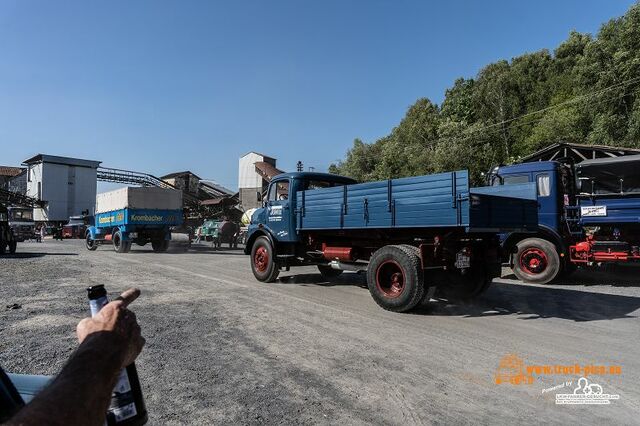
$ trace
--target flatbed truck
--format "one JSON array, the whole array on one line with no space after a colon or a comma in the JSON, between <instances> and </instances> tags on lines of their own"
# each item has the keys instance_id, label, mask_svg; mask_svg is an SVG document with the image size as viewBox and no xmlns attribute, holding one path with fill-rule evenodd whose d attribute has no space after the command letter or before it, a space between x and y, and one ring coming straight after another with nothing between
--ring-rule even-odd
<instances>
[{"instance_id":1,"label":"flatbed truck","mask_svg":"<svg viewBox=\"0 0 640 426\"><path fill-rule=\"evenodd\" d=\"M346 270L366 272L369 290L374 300L385 309L398 312L408 311L424 300L432 297L437 289L441 295L451 300L470 299L485 291L494 277L500 275L501 259L498 233L512 231L524 233L537 228L537 204L534 184L528 183L515 186L470 188L468 171L461 171L359 184L349 178L330 174L302 172L280 174L271 180L262 208L254 211L249 225L245 253L251 255L251 268L256 279L265 282L275 282L281 269L315 264L324 278L332 279Z\"/></svg>"},{"instance_id":2,"label":"flatbed truck","mask_svg":"<svg viewBox=\"0 0 640 426\"><path fill-rule=\"evenodd\" d=\"M501 243L505 256L503 260L520 280L529 283L545 284L570 274L578 268L594 268L619 263L640 262L640 155L588 160L575 164L569 159L559 159L555 161L540 161L495 167L488 175L488 184L495 186L519 185L531 182L537 186L538 215L539 221L535 234L516 231L501 234Z\"/></svg>"},{"instance_id":3,"label":"flatbed truck","mask_svg":"<svg viewBox=\"0 0 640 426\"><path fill-rule=\"evenodd\" d=\"M171 227L180 225L183 221L182 192L177 190L151 187L128 187L97 195L96 203L95 224L87 229L85 236L86 248L91 251L96 250L100 244L112 244L114 249L118 253L126 253L130 251L132 244L143 246L150 242L154 252L167 252L171 238Z\"/></svg>"}]
</instances>

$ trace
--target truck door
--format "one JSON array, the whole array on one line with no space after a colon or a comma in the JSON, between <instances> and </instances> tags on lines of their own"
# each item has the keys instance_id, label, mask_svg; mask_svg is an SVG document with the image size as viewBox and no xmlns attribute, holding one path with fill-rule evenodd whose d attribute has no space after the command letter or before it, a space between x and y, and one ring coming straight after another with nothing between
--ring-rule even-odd
<instances>
[{"instance_id":1,"label":"truck door","mask_svg":"<svg viewBox=\"0 0 640 426\"><path fill-rule=\"evenodd\" d=\"M537 195L539 206L538 220L540 224L556 231L559 231L559 221L561 209L563 209L563 200L559 200L557 196L558 192L557 174L546 170L545 172L535 173L535 180L537 187Z\"/></svg>"},{"instance_id":2,"label":"truck door","mask_svg":"<svg viewBox=\"0 0 640 426\"><path fill-rule=\"evenodd\" d=\"M293 216L294 208L291 204L290 195L290 179L283 179L281 180L274 180L271 184L268 191L266 205L267 225L278 241L285 242L296 241L295 222Z\"/></svg>"}]
</instances>

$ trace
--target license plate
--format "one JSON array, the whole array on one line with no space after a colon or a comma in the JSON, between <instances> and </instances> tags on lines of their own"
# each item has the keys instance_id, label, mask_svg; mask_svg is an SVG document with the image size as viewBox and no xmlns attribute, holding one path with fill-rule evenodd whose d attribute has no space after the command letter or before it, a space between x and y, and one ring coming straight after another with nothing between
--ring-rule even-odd
<instances>
[{"instance_id":1,"label":"license plate","mask_svg":"<svg viewBox=\"0 0 640 426\"><path fill-rule=\"evenodd\" d=\"M459 269L468 268L469 268L471 264L471 257L463 253L458 253L457 252L456 257L455 267Z\"/></svg>"},{"instance_id":2,"label":"license plate","mask_svg":"<svg viewBox=\"0 0 640 426\"><path fill-rule=\"evenodd\" d=\"M137 238L138 236L137 232L130 232L129 235L130 238Z\"/></svg>"}]
</instances>

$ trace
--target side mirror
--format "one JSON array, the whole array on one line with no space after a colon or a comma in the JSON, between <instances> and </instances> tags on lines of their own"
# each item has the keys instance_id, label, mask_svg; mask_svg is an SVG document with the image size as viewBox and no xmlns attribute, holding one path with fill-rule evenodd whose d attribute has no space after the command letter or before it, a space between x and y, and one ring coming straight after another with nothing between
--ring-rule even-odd
<instances>
[{"instance_id":1,"label":"side mirror","mask_svg":"<svg viewBox=\"0 0 640 426\"><path fill-rule=\"evenodd\" d=\"M262 193L261 191L257 191L256 194L256 201L260 202L261 201L263 200Z\"/></svg>"}]
</instances>

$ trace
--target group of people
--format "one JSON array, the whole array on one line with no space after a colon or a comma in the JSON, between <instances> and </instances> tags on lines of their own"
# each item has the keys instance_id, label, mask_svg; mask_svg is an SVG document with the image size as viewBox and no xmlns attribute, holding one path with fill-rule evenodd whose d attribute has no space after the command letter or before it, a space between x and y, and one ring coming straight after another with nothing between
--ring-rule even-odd
<instances>
[{"instance_id":1,"label":"group of people","mask_svg":"<svg viewBox=\"0 0 640 426\"><path fill-rule=\"evenodd\" d=\"M36 242L42 242L47 234L46 227L43 223L43 225L37 226L34 233L35 238ZM62 227L58 226L54 226L52 229L52 237L57 240L63 240L62 231Z\"/></svg>"}]
</instances>

